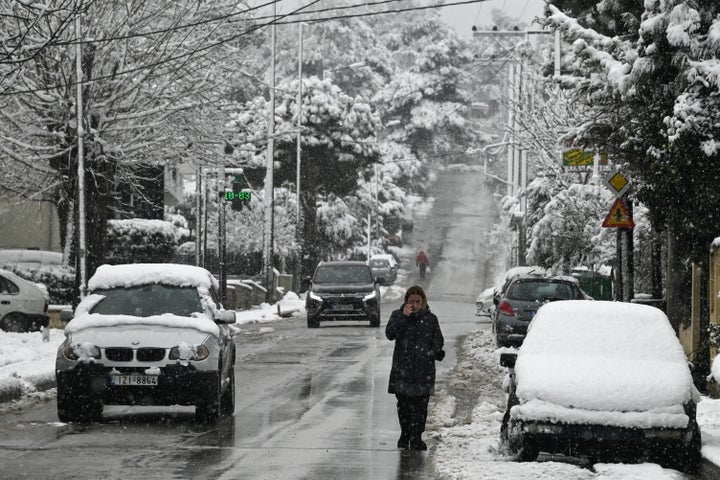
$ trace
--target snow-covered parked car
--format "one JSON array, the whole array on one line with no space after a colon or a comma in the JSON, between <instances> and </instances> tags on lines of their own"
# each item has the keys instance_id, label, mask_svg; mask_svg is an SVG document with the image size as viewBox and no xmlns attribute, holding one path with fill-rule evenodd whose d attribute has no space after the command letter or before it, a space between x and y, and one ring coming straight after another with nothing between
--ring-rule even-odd
<instances>
[{"instance_id":1,"label":"snow-covered parked car","mask_svg":"<svg viewBox=\"0 0 720 480\"><path fill-rule=\"evenodd\" d=\"M484 316L491 317L494 309L493 299L495 292L495 287L489 287L481 292L476 299L475 304L476 308L475 315L478 316Z\"/></svg>"},{"instance_id":2,"label":"snow-covered parked car","mask_svg":"<svg viewBox=\"0 0 720 480\"><path fill-rule=\"evenodd\" d=\"M701 399L694 385L686 356L665 314L657 308L636 304L602 301L575 300L548 303L540 308L531 323L527 337L517 353L501 353L501 364L509 368L508 404L501 430L501 439L520 460L533 461L540 451L614 459L628 457L636 459L647 456L688 471L700 463L701 434L696 418L696 403Z\"/></svg>"},{"instance_id":3,"label":"snow-covered parked car","mask_svg":"<svg viewBox=\"0 0 720 480\"><path fill-rule=\"evenodd\" d=\"M78 306L72 319L65 328L66 339L59 347L56 359L57 411L60 421L86 421L100 419L105 404L140 405L195 405L197 420L213 421L220 415L231 415L234 410L235 380L234 375L235 349L228 324L235 323L235 312L223 310L218 299L218 282L207 270L195 266L171 264L101 265L88 283L90 293ZM63 317L70 317L73 312L63 311Z\"/></svg>"},{"instance_id":4,"label":"snow-covered parked car","mask_svg":"<svg viewBox=\"0 0 720 480\"><path fill-rule=\"evenodd\" d=\"M24 332L35 331L48 326L49 320L47 315L49 299L47 292L40 286L17 276L9 271L0 269L0 329L9 332Z\"/></svg>"}]
</instances>

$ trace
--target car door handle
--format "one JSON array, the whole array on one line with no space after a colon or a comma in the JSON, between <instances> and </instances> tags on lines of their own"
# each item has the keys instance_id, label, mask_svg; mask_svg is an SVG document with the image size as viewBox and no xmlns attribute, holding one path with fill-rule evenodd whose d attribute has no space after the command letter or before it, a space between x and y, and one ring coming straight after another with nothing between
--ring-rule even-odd
<instances>
[{"instance_id":1,"label":"car door handle","mask_svg":"<svg viewBox=\"0 0 720 480\"><path fill-rule=\"evenodd\" d=\"M1 302L0 300L0 304L7 305L9 305L11 302L8 300L2 300Z\"/></svg>"}]
</instances>

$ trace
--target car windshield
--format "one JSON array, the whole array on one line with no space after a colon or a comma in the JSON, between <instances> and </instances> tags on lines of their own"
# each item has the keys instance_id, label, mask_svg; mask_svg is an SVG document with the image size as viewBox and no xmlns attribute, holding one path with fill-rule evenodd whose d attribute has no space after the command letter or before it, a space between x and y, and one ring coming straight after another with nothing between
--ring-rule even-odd
<instances>
[{"instance_id":1,"label":"car windshield","mask_svg":"<svg viewBox=\"0 0 720 480\"><path fill-rule=\"evenodd\" d=\"M567 300L579 298L574 287L568 283L560 282L534 281L524 281L515 283L510 286L506 295L508 299L523 301L538 301L542 302L550 299L557 300Z\"/></svg>"},{"instance_id":2,"label":"car windshield","mask_svg":"<svg viewBox=\"0 0 720 480\"><path fill-rule=\"evenodd\" d=\"M196 287L188 286L174 286L158 284L95 290L91 293L102 295L106 297L92 308L91 313L95 313L107 315L128 315L144 317L169 313L180 316L190 316L193 312L203 312L201 301Z\"/></svg>"},{"instance_id":3,"label":"car windshield","mask_svg":"<svg viewBox=\"0 0 720 480\"><path fill-rule=\"evenodd\" d=\"M321 266L317 269L313 283L348 284L368 284L373 282L373 278L369 269L363 265L356 266Z\"/></svg>"},{"instance_id":4,"label":"car windshield","mask_svg":"<svg viewBox=\"0 0 720 480\"><path fill-rule=\"evenodd\" d=\"M372 259L371 258L370 263L371 268L388 268L390 263L386 260L382 259Z\"/></svg>"}]
</instances>

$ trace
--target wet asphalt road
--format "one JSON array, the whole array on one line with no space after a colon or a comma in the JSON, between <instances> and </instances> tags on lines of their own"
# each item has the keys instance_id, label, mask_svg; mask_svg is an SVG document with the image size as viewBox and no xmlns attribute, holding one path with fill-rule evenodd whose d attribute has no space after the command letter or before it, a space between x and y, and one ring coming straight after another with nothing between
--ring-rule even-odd
<instances>
[{"instance_id":1,"label":"wet asphalt road","mask_svg":"<svg viewBox=\"0 0 720 480\"><path fill-rule=\"evenodd\" d=\"M244 326L236 339L238 356L236 367L236 412L212 427L194 422L193 407L164 408L108 406L101 422L82 425L57 423L54 401L0 416L0 479L102 478L107 479L334 479L434 479L430 452L402 452L394 447L399 433L393 396L386 394L393 344L384 338L384 328L376 329L355 323L323 323L319 329L307 329L304 318L292 318L271 324ZM446 339L448 357L438 365L439 389L455 362L454 343L479 326L472 302L488 275L482 253L484 225L493 215L489 198L478 198L479 174L451 174L441 176L435 187L437 200L431 215L417 219L412 241L426 248L431 257L431 271L423 281L415 274L412 258L403 260L412 271L404 287L417 282L426 288L433 311L439 316ZM382 314L384 324L395 305L384 304Z\"/></svg>"}]
</instances>

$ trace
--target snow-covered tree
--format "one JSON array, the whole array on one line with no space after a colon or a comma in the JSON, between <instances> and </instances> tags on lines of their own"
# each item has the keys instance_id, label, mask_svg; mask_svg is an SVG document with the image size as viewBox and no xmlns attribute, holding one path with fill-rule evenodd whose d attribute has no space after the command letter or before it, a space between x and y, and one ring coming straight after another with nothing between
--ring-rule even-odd
<instances>
[{"instance_id":1,"label":"snow-covered tree","mask_svg":"<svg viewBox=\"0 0 720 480\"><path fill-rule=\"evenodd\" d=\"M329 80L312 77L303 81L302 124L304 128L302 138L301 194L303 220L303 239L305 243L303 266L305 272L311 272L319 260L322 245L318 236L318 208L321 200L327 200L330 196L343 197L356 191L358 172L370 172L369 166L380 158L375 134L380 128L380 119L360 97L351 98ZM236 131L234 143L239 146L236 151L242 162L248 164L254 172L248 173L255 182L259 182L265 176L265 155L267 143L267 102L262 98L257 98L239 108L233 116L231 125ZM275 141L275 166L274 177L277 187L285 182L296 183L296 141L294 135L279 135ZM292 131L298 110L296 102L297 81L278 84L275 115L275 132Z\"/></svg>"},{"instance_id":2,"label":"snow-covered tree","mask_svg":"<svg viewBox=\"0 0 720 480\"><path fill-rule=\"evenodd\" d=\"M4 171L15 173L0 180L1 189L32 196L38 194L38 185L54 194L62 221L63 243L72 243L72 227L77 193L77 165L75 44L82 41L83 113L85 153L85 187L87 199L88 274L103 260L107 218L111 218L116 186L121 183L141 196L143 191L136 189L137 165L160 166L188 158L188 144L209 138L217 139L223 123L215 106L227 96L226 86L242 66L242 57L237 53L254 38L248 31L242 4L231 0L156 2L136 2L129 0L69 2L65 0L50 0L42 6L48 12L61 11L73 3L83 12L83 34L79 39L66 16L46 14L37 20L31 16L15 16L18 3L30 6L34 2L6 2L0 9L3 24L18 22L12 32L30 32L25 37L13 39L13 58L25 54L19 67L11 63L0 64L4 86L0 100L0 160Z\"/></svg>"}]
</instances>

